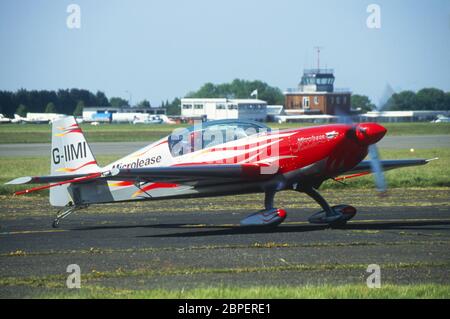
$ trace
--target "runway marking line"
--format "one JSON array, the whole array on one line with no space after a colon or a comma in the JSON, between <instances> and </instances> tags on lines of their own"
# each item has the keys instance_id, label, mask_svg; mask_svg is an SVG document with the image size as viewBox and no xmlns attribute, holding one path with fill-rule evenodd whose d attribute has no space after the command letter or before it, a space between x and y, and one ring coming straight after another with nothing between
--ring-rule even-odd
<instances>
[{"instance_id":1,"label":"runway marking line","mask_svg":"<svg viewBox=\"0 0 450 319\"><path fill-rule=\"evenodd\" d=\"M350 224L360 223L367 224L372 224L390 222L430 222L434 221L443 222L450 222L450 218L445 219L387 219L373 220L375 219L367 220L356 220L347 222ZM47 233L51 233L68 232L73 230L65 229L49 229L47 230L37 230L19 231L5 232L1 232L0 235L19 235L26 234ZM238 227L238 224L187 224L180 227L183 228L198 228L221 227L225 228L230 227ZM286 222L281 225L315 225L308 222ZM345 230L345 228L342 229Z\"/></svg>"},{"instance_id":2,"label":"runway marking line","mask_svg":"<svg viewBox=\"0 0 450 319\"><path fill-rule=\"evenodd\" d=\"M373 220L375 219L367 220L355 220L347 222L350 224L361 223L368 224L372 224L390 222L426 222L426 221L430 222L434 221L445 222L450 222L450 218L448 219L383 219ZM187 224L180 227L183 228L193 228L193 227L197 228L220 227L233 227L240 226L237 224ZM297 222L285 222L281 224L281 226L288 225L320 225L318 224L312 224L306 221L299 221Z\"/></svg>"},{"instance_id":3,"label":"runway marking line","mask_svg":"<svg viewBox=\"0 0 450 319\"><path fill-rule=\"evenodd\" d=\"M54 229L50 230L37 230L21 231L3 232L0 233L0 235L11 235L26 234L45 233L53 233L62 232L66 232L69 230L59 229Z\"/></svg>"}]
</instances>

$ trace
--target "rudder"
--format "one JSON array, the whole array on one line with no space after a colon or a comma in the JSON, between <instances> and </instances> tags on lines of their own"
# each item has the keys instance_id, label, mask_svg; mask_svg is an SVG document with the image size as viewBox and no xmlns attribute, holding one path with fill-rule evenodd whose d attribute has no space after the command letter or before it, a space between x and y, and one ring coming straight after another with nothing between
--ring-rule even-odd
<instances>
[{"instance_id":1,"label":"rudder","mask_svg":"<svg viewBox=\"0 0 450 319\"><path fill-rule=\"evenodd\" d=\"M51 164L51 175L81 174L99 172L100 169L94 156L87 142L81 129L73 116L69 116L53 121L52 126ZM50 204L54 206L64 206L74 201L68 189L69 185L61 185L50 189Z\"/></svg>"}]
</instances>

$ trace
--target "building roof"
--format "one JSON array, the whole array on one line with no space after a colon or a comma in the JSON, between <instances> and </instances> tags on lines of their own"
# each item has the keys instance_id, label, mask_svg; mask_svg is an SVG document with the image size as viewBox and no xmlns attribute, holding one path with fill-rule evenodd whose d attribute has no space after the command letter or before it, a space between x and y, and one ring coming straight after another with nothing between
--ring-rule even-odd
<instances>
[{"instance_id":1,"label":"building roof","mask_svg":"<svg viewBox=\"0 0 450 319\"><path fill-rule=\"evenodd\" d=\"M334 74L334 69L322 68L315 68L311 69L304 69L304 74Z\"/></svg>"},{"instance_id":2,"label":"building roof","mask_svg":"<svg viewBox=\"0 0 450 319\"><path fill-rule=\"evenodd\" d=\"M267 104L267 102L263 100L257 99L229 99L228 101L232 102L230 103L245 104Z\"/></svg>"},{"instance_id":3,"label":"building roof","mask_svg":"<svg viewBox=\"0 0 450 319\"><path fill-rule=\"evenodd\" d=\"M352 93L350 89L344 88L335 88L333 92L323 91L302 91L297 88L288 88L287 90L282 93L285 95L295 95L299 94L306 95L327 95L346 94L350 94Z\"/></svg>"},{"instance_id":4,"label":"building roof","mask_svg":"<svg viewBox=\"0 0 450 319\"><path fill-rule=\"evenodd\" d=\"M371 111L364 114L361 114L361 116L374 118L375 117L407 117L420 116L420 115L424 116L429 115L447 114L450 112L446 111L426 110L409 110L405 111Z\"/></svg>"},{"instance_id":5,"label":"building roof","mask_svg":"<svg viewBox=\"0 0 450 319\"><path fill-rule=\"evenodd\" d=\"M148 108L142 107L135 107L123 106L119 107L107 106L93 106L91 107L83 107L83 111L93 111L102 110L121 111L132 112L148 110L160 110L165 108L157 107L152 107Z\"/></svg>"},{"instance_id":6,"label":"building roof","mask_svg":"<svg viewBox=\"0 0 450 319\"><path fill-rule=\"evenodd\" d=\"M238 99L218 98L182 98L181 100L183 104L183 102L194 103L198 102L199 103L227 103L246 104L267 104L267 102L263 100L257 99Z\"/></svg>"},{"instance_id":7,"label":"building roof","mask_svg":"<svg viewBox=\"0 0 450 319\"><path fill-rule=\"evenodd\" d=\"M197 102L210 103L226 103L228 99L224 98L182 98L181 101L184 102L189 102L193 103Z\"/></svg>"}]
</instances>

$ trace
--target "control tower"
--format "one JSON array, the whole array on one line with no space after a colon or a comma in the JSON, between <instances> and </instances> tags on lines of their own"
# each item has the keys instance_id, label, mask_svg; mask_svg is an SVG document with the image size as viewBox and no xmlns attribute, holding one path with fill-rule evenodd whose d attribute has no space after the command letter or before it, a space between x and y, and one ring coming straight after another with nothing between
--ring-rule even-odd
<instances>
[{"instance_id":1,"label":"control tower","mask_svg":"<svg viewBox=\"0 0 450 319\"><path fill-rule=\"evenodd\" d=\"M288 89L284 92L285 98L285 102L284 109L287 114L326 114L330 115L349 114L351 107L351 91L348 89L335 89L334 84L335 78L333 69L320 68L319 58L320 48L316 51L318 52L317 68L313 69L305 69L297 88L292 88Z\"/></svg>"},{"instance_id":2,"label":"control tower","mask_svg":"<svg viewBox=\"0 0 450 319\"><path fill-rule=\"evenodd\" d=\"M334 92L334 79L335 81L334 72L332 69L305 69L302 77L298 87L299 91L308 92Z\"/></svg>"},{"instance_id":3,"label":"control tower","mask_svg":"<svg viewBox=\"0 0 450 319\"><path fill-rule=\"evenodd\" d=\"M351 93L349 89L335 89L334 86L335 77L332 69L305 69L298 87L293 89L288 89L284 92L285 98L285 112L288 114L326 114L330 115L349 114L351 106Z\"/></svg>"}]
</instances>

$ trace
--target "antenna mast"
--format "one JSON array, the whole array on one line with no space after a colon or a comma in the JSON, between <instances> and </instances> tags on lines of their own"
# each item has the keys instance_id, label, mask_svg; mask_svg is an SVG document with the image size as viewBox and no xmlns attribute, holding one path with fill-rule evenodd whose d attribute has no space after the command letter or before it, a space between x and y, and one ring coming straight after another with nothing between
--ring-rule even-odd
<instances>
[{"instance_id":1,"label":"antenna mast","mask_svg":"<svg viewBox=\"0 0 450 319\"><path fill-rule=\"evenodd\" d=\"M317 46L313 48L317 51L317 69L320 70L320 50L324 48L320 46Z\"/></svg>"}]
</instances>

